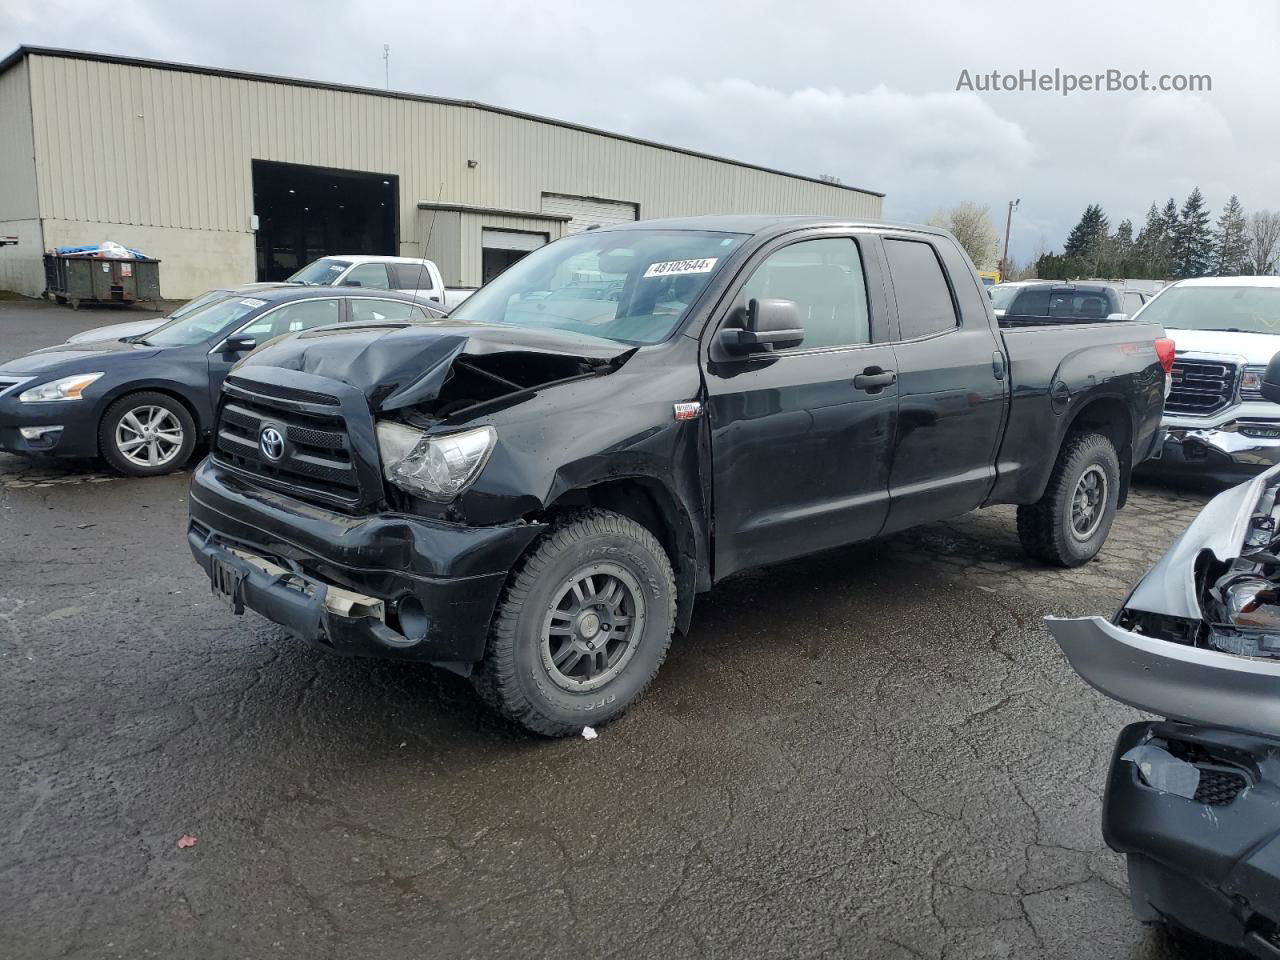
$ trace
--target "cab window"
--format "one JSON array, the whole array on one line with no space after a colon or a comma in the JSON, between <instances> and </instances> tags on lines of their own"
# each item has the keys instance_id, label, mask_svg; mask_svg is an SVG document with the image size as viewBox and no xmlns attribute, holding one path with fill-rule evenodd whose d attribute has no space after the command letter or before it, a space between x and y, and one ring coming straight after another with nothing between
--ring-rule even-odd
<instances>
[{"instance_id":1,"label":"cab window","mask_svg":"<svg viewBox=\"0 0 1280 960\"><path fill-rule=\"evenodd\" d=\"M353 268L342 280L342 285L357 285L364 287L378 289L389 289L390 285L386 265L382 263L363 263Z\"/></svg>"},{"instance_id":2,"label":"cab window","mask_svg":"<svg viewBox=\"0 0 1280 960\"><path fill-rule=\"evenodd\" d=\"M318 326L340 322L340 302L336 299L298 301L284 305L257 318L240 331L240 336L253 337L260 343L276 337L309 329Z\"/></svg>"},{"instance_id":3,"label":"cab window","mask_svg":"<svg viewBox=\"0 0 1280 960\"><path fill-rule=\"evenodd\" d=\"M430 322L436 318L427 312L422 306L408 302L365 298L350 298L351 320L359 322L401 321L422 322Z\"/></svg>"},{"instance_id":4,"label":"cab window","mask_svg":"<svg viewBox=\"0 0 1280 960\"><path fill-rule=\"evenodd\" d=\"M848 237L807 240L786 246L770 255L759 265L740 291L737 304L745 307L751 299L781 299L796 302L805 337L795 350L871 343L869 312L864 273L857 243Z\"/></svg>"},{"instance_id":5,"label":"cab window","mask_svg":"<svg viewBox=\"0 0 1280 960\"><path fill-rule=\"evenodd\" d=\"M919 241L885 238L884 245L897 304L901 340L909 340L941 333L958 328L958 318L947 281L935 250L931 244Z\"/></svg>"}]
</instances>

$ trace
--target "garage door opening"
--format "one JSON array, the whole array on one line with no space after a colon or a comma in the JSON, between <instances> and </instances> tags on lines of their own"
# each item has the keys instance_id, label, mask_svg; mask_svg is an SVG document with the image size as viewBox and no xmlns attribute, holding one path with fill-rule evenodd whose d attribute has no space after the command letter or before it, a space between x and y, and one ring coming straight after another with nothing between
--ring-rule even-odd
<instances>
[{"instance_id":1,"label":"garage door opening","mask_svg":"<svg viewBox=\"0 0 1280 960\"><path fill-rule=\"evenodd\" d=\"M266 161L252 160L254 210L259 220L255 240L258 281L283 280L314 259L333 254L398 255L398 182L396 176L324 168Z\"/></svg>"},{"instance_id":2,"label":"garage door opening","mask_svg":"<svg viewBox=\"0 0 1280 960\"><path fill-rule=\"evenodd\" d=\"M487 283L530 252L547 243L549 239L548 234L531 232L490 229L482 229L482 282Z\"/></svg>"}]
</instances>

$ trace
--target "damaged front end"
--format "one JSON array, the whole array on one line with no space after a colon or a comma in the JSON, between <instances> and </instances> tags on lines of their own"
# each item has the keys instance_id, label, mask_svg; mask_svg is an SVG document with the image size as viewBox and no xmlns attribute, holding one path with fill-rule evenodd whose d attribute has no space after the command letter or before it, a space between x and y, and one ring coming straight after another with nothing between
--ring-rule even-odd
<instances>
[{"instance_id":1,"label":"damaged front end","mask_svg":"<svg viewBox=\"0 0 1280 960\"><path fill-rule=\"evenodd\" d=\"M1050 630L1075 670L1105 695L1168 720L1132 724L1122 732L1113 755L1104 804L1103 831L1109 847L1127 855L1132 903L1139 919L1172 923L1256 956L1280 958L1280 536L1280 467L1216 496L1137 585L1114 618L1046 619Z\"/></svg>"},{"instance_id":2,"label":"damaged front end","mask_svg":"<svg viewBox=\"0 0 1280 960\"><path fill-rule=\"evenodd\" d=\"M1149 712L1185 722L1220 726L1280 737L1280 567L1279 496L1280 468L1275 468L1214 498L1139 583L1111 622L1099 617L1070 619L1048 618L1049 629L1075 669L1086 681L1112 698Z\"/></svg>"}]
</instances>

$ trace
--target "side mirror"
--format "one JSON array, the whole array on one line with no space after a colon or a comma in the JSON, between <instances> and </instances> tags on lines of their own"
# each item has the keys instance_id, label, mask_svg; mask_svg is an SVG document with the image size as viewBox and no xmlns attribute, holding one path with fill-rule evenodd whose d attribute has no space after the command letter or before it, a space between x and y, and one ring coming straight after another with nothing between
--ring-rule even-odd
<instances>
[{"instance_id":1,"label":"side mirror","mask_svg":"<svg viewBox=\"0 0 1280 960\"><path fill-rule=\"evenodd\" d=\"M1280 403L1280 353L1276 353L1268 364L1260 388L1260 392L1263 398L1271 402Z\"/></svg>"},{"instance_id":2,"label":"side mirror","mask_svg":"<svg viewBox=\"0 0 1280 960\"><path fill-rule=\"evenodd\" d=\"M238 353L251 351L255 349L257 345L257 341L255 337L237 336L226 338L222 345L222 352L227 353Z\"/></svg>"},{"instance_id":3,"label":"side mirror","mask_svg":"<svg viewBox=\"0 0 1280 960\"><path fill-rule=\"evenodd\" d=\"M742 326L725 328L720 331L720 341L728 352L741 355L765 352L798 345L803 341L804 332L799 319L799 308L795 301L780 299L756 299L752 298L745 309L740 307Z\"/></svg>"},{"instance_id":4,"label":"side mirror","mask_svg":"<svg viewBox=\"0 0 1280 960\"><path fill-rule=\"evenodd\" d=\"M361 287L362 285L361 281L350 279L345 280L341 281L340 285L346 287Z\"/></svg>"}]
</instances>

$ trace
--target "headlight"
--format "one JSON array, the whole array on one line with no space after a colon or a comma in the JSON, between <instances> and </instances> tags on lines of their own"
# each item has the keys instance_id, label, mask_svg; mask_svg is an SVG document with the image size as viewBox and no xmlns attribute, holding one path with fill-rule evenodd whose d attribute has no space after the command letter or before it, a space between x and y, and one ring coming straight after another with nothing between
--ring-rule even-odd
<instances>
[{"instance_id":1,"label":"headlight","mask_svg":"<svg viewBox=\"0 0 1280 960\"><path fill-rule=\"evenodd\" d=\"M387 480L410 493L440 502L451 502L474 480L484 466L496 441L496 431L489 426L458 433L428 437L421 431L401 424L379 421L376 428L384 474Z\"/></svg>"},{"instance_id":2,"label":"headlight","mask_svg":"<svg viewBox=\"0 0 1280 960\"><path fill-rule=\"evenodd\" d=\"M31 388L18 395L19 402L44 402L82 399L82 391L101 377L104 373L97 372L66 377Z\"/></svg>"},{"instance_id":3,"label":"headlight","mask_svg":"<svg viewBox=\"0 0 1280 960\"><path fill-rule=\"evenodd\" d=\"M1242 399L1262 399L1261 392L1261 386L1267 367L1263 365L1249 365L1244 368L1240 383L1240 395Z\"/></svg>"}]
</instances>

